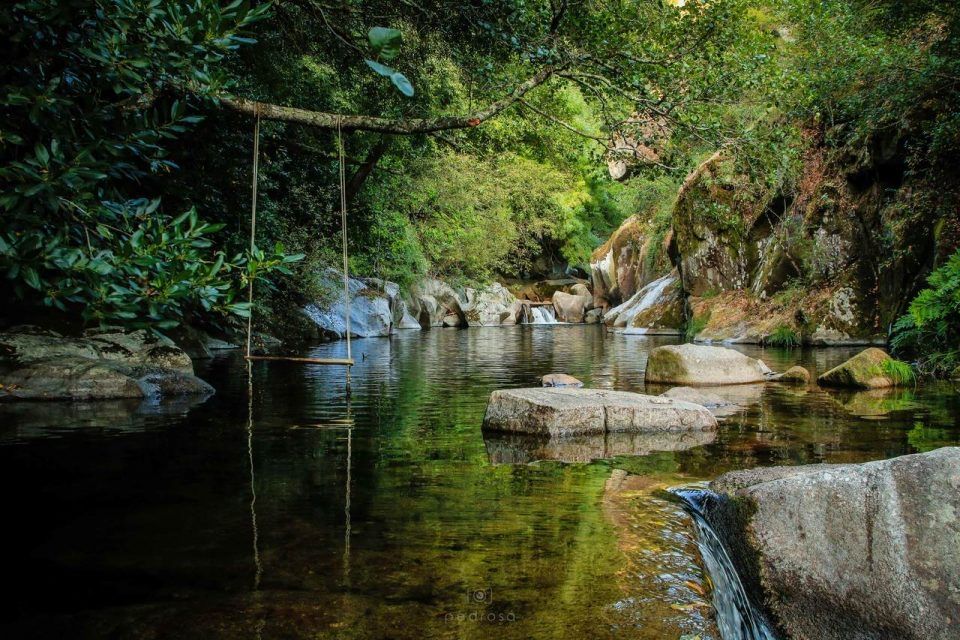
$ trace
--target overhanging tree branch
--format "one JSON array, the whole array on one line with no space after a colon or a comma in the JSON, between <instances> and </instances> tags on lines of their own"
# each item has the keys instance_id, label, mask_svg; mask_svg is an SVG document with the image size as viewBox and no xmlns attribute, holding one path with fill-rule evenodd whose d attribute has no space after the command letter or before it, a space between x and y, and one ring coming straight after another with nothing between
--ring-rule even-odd
<instances>
[{"instance_id":1,"label":"overhanging tree branch","mask_svg":"<svg viewBox=\"0 0 960 640\"><path fill-rule=\"evenodd\" d=\"M444 116L433 118L394 119L362 115L347 115L309 110L231 97L219 97L221 104L236 111L265 119L295 123L326 129L349 131L374 131L382 133L405 135L475 127L497 115L523 98L528 92L544 83L564 65L552 65L545 67L515 87L509 95L473 113L461 116Z\"/></svg>"}]
</instances>

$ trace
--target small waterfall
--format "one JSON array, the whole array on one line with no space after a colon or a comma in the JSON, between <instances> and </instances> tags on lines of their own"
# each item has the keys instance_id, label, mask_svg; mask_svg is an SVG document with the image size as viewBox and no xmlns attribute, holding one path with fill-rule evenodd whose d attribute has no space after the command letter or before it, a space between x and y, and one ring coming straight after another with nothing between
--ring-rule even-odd
<instances>
[{"instance_id":1,"label":"small waterfall","mask_svg":"<svg viewBox=\"0 0 960 640\"><path fill-rule=\"evenodd\" d=\"M558 324L554 314L554 309L549 306L539 306L525 305L523 320L523 324Z\"/></svg>"},{"instance_id":2,"label":"small waterfall","mask_svg":"<svg viewBox=\"0 0 960 640\"><path fill-rule=\"evenodd\" d=\"M763 615L751 602L724 545L704 515L704 507L710 500L717 499L716 493L701 489L679 489L671 491L682 500L684 507L694 520L697 536L697 544L713 584L713 604L717 614L716 619L723 640L776 640L776 636Z\"/></svg>"}]
</instances>

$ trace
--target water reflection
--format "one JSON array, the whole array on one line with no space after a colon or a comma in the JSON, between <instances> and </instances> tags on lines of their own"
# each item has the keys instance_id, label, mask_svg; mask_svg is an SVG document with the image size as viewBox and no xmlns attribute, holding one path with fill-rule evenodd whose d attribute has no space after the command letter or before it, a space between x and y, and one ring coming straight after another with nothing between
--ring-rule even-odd
<instances>
[{"instance_id":1,"label":"water reflection","mask_svg":"<svg viewBox=\"0 0 960 640\"><path fill-rule=\"evenodd\" d=\"M683 432L627 433L613 432L599 435L556 438L510 434L483 433L486 449L491 464L527 464L535 461L552 460L573 463L583 463L622 456L640 456L659 451L678 451L709 444L716 439L716 432L699 430Z\"/></svg>"},{"instance_id":2,"label":"water reflection","mask_svg":"<svg viewBox=\"0 0 960 640\"><path fill-rule=\"evenodd\" d=\"M611 335L596 327L557 325L402 333L390 339L356 340L352 399L345 395L341 368L255 362L249 417L245 366L235 355L205 363L200 372L218 391L201 404L149 413L128 405L0 405L0 484L5 506L6 577L17 589L3 601L0 635L11 637L234 638L238 637L679 638L682 634L716 638L690 521L679 506L657 496L660 489L712 478L729 469L768 464L863 461L960 442L960 402L952 387L932 385L911 390L911 405L886 413L883 421L863 417L826 392L771 386L738 389L740 409L702 443L587 442L562 450L551 444L484 440L480 427L488 395L495 388L533 386L542 374L560 370L583 380L588 387L641 391L647 352L671 338ZM793 351L738 347L780 371L800 362L814 374L841 362L855 350ZM316 356L343 357L346 345L333 342L308 351ZM258 537L254 554L251 503L253 494ZM475 591L491 592L490 601L470 600ZM497 464L513 458L538 464Z\"/></svg>"}]
</instances>

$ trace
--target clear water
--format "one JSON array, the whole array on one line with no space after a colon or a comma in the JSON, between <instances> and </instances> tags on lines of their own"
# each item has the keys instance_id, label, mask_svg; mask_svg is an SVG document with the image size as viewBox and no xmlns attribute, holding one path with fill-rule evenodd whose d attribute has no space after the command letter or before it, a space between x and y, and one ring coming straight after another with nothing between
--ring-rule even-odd
<instances>
[{"instance_id":1,"label":"clear water","mask_svg":"<svg viewBox=\"0 0 960 640\"><path fill-rule=\"evenodd\" d=\"M353 395L347 399L340 368L264 362L253 365L252 421L248 422L247 368L235 354L197 368L219 391L207 401L150 407L130 403L1 405L0 410L0 483L3 499L4 576L9 587L0 612L0 637L223 638L720 638L692 518L662 490L710 479L727 470L759 465L862 461L960 443L960 397L950 385L932 385L892 394L837 394L772 386L728 388L745 407L725 420L715 437L660 440L642 438L558 443L484 437L480 428L487 397L496 388L534 385L540 374L566 371L594 387L641 391L647 352L670 338L608 334L597 326L560 325L403 332L390 339L356 340ZM816 372L840 362L856 350L780 351L743 348L780 371L799 361ZM343 342L310 349L313 355L343 356Z\"/></svg>"}]
</instances>

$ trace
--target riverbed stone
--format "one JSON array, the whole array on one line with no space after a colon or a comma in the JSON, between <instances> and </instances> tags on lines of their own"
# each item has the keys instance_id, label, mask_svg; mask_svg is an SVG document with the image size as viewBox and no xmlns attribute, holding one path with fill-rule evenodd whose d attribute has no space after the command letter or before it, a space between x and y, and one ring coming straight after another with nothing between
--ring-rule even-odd
<instances>
[{"instance_id":1,"label":"riverbed stone","mask_svg":"<svg viewBox=\"0 0 960 640\"><path fill-rule=\"evenodd\" d=\"M583 387L583 382L576 378L567 374L559 373L552 373L543 376L541 380L542 387L570 388L579 388Z\"/></svg>"},{"instance_id":2,"label":"riverbed stone","mask_svg":"<svg viewBox=\"0 0 960 640\"><path fill-rule=\"evenodd\" d=\"M884 374L882 368L885 362L892 360L888 354L877 348L868 348L843 363L819 376L818 383L822 386L860 388L869 389L895 386L896 382L890 377Z\"/></svg>"},{"instance_id":3,"label":"riverbed stone","mask_svg":"<svg viewBox=\"0 0 960 640\"><path fill-rule=\"evenodd\" d=\"M743 580L788 637L830 640L897 638L907 640L960 638L960 447L947 447L927 453L862 464L800 466L730 472L711 483L711 489L722 496L706 515L728 546Z\"/></svg>"},{"instance_id":4,"label":"riverbed stone","mask_svg":"<svg viewBox=\"0 0 960 640\"><path fill-rule=\"evenodd\" d=\"M422 328L447 326L444 319L450 315L458 316L459 320L454 326L459 326L466 323L463 307L467 302L451 286L440 280L432 278L424 278L411 285L409 289L407 303L410 314L418 320Z\"/></svg>"},{"instance_id":5,"label":"riverbed stone","mask_svg":"<svg viewBox=\"0 0 960 640\"><path fill-rule=\"evenodd\" d=\"M761 382L769 378L769 369L761 362L732 349L701 345L683 344L662 346L651 351L646 366L645 379L646 383L664 383L686 385L715 385L740 384Z\"/></svg>"},{"instance_id":6,"label":"riverbed stone","mask_svg":"<svg viewBox=\"0 0 960 640\"><path fill-rule=\"evenodd\" d=\"M778 381L785 384L802 385L808 385L812 377L806 368L799 366L793 366L786 371L782 375L778 377Z\"/></svg>"},{"instance_id":7,"label":"riverbed stone","mask_svg":"<svg viewBox=\"0 0 960 640\"><path fill-rule=\"evenodd\" d=\"M494 391L490 396L483 425L485 430L542 435L557 437L622 432L701 430L714 430L718 426L715 417L704 407L683 401L626 392L590 389L550 388L528 388Z\"/></svg>"},{"instance_id":8,"label":"riverbed stone","mask_svg":"<svg viewBox=\"0 0 960 640\"><path fill-rule=\"evenodd\" d=\"M0 396L12 399L33 400L90 400L134 398L156 398L180 395L209 395L214 391L207 383L194 376L192 362L185 352L171 342L143 331L89 331L82 337L64 337L57 333L30 327L22 327L0 334Z\"/></svg>"}]
</instances>

